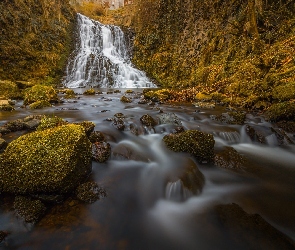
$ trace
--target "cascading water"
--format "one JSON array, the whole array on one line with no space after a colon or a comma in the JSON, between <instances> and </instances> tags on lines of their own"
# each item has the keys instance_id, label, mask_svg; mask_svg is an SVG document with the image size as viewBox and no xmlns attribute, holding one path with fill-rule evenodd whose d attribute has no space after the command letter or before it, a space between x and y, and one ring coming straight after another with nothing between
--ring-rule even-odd
<instances>
[{"instance_id":1,"label":"cascading water","mask_svg":"<svg viewBox=\"0 0 295 250\"><path fill-rule=\"evenodd\" d=\"M78 41L76 45L76 48L68 63L66 71L66 77L63 83L66 87L71 88L85 87L88 86L106 88L135 88L156 87L146 76L144 72L134 68L130 61L123 31L119 27L111 25L104 25L97 21L90 19L84 15L78 14Z\"/></svg>"}]
</instances>

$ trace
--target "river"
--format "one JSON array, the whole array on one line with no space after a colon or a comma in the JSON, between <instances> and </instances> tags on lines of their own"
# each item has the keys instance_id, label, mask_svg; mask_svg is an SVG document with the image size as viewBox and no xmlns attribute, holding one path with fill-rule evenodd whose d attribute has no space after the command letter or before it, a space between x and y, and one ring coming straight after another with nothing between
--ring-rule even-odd
<instances>
[{"instance_id":1,"label":"river","mask_svg":"<svg viewBox=\"0 0 295 250\"><path fill-rule=\"evenodd\" d=\"M225 111L223 106L212 109L198 109L191 104L184 105L152 104L137 104L141 93L141 89L134 89L134 94L126 95L133 99L131 104L119 101L125 90L121 88L121 93L106 94L106 89L102 89L103 94L92 96L78 95L80 99L68 100L62 104L40 110L20 109L22 102L17 102L15 112L0 112L0 126L8 121L26 117L31 114L43 114L60 116L70 122L93 121L96 125L95 130L103 131L112 147L112 157L105 163L92 162L93 173L90 178L106 189L107 197L92 204L84 204L70 197L64 203L51 207L37 225L27 224L17 217L11 207L11 198L5 197L0 207L0 230L12 232L0 246L3 249L164 249L262 249L257 240L257 248L249 247L247 236L260 233L259 228L252 232L242 228L244 238L240 238L240 233L227 231L219 220L215 205L236 203L249 214L258 214L276 229L295 240L295 145L278 146L273 138L265 144L251 141L245 133L245 125L228 125L210 119L210 115L218 114ZM185 129L197 129L214 135L216 150L230 145L251 162L249 167L243 171L234 171L217 167L213 165L199 163L187 153L175 153L167 149L161 139L173 129L172 125L164 124L158 125L153 129L146 129L140 125L140 117L147 113L156 119L161 113L174 113L180 120ZM170 176L179 174L189 164L197 165L204 177L205 182L201 192L195 195L180 192L180 188L167 182ZM127 129L118 131L107 118L112 118L117 113L124 113L126 124L136 124L141 132L136 136ZM271 125L262 118L248 113L245 123L266 128ZM8 142L21 134L7 134L4 137ZM79 88L74 91L81 94L85 89ZM233 241L235 237L239 239L237 242Z\"/></svg>"}]
</instances>

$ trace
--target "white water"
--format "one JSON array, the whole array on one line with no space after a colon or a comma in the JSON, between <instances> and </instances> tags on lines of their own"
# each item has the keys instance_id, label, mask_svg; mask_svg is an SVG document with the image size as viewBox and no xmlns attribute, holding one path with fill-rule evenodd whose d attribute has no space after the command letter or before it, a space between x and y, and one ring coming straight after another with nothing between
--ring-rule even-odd
<instances>
[{"instance_id":1,"label":"white water","mask_svg":"<svg viewBox=\"0 0 295 250\"><path fill-rule=\"evenodd\" d=\"M131 64L126 45L124 34L119 27L111 25L104 25L97 21L88 18L88 17L78 14L78 39L75 50L69 60L66 71L66 77L63 83L66 87L71 88L84 87L88 86L106 88L135 88L156 87L147 77L145 73L137 69Z\"/></svg>"}]
</instances>

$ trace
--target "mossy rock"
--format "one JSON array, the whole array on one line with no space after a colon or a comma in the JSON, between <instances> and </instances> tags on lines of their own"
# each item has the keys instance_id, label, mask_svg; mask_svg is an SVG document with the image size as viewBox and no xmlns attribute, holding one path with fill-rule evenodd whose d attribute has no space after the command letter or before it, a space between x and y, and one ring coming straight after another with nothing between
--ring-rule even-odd
<instances>
[{"instance_id":1,"label":"mossy rock","mask_svg":"<svg viewBox=\"0 0 295 250\"><path fill-rule=\"evenodd\" d=\"M82 94L87 95L95 95L96 93L94 89L92 88L91 88L87 90Z\"/></svg>"},{"instance_id":2,"label":"mossy rock","mask_svg":"<svg viewBox=\"0 0 295 250\"><path fill-rule=\"evenodd\" d=\"M106 196L106 192L104 188L97 186L99 185L95 182L87 182L82 184L76 189L77 198L80 200L87 203L93 203L101 198L107 197Z\"/></svg>"},{"instance_id":3,"label":"mossy rock","mask_svg":"<svg viewBox=\"0 0 295 250\"><path fill-rule=\"evenodd\" d=\"M121 102L126 103L130 103L133 101L131 99L125 96L122 96L120 100Z\"/></svg>"},{"instance_id":4,"label":"mossy rock","mask_svg":"<svg viewBox=\"0 0 295 250\"><path fill-rule=\"evenodd\" d=\"M14 107L9 104L2 104L4 105L0 105L0 111L13 111L14 109Z\"/></svg>"},{"instance_id":5,"label":"mossy rock","mask_svg":"<svg viewBox=\"0 0 295 250\"><path fill-rule=\"evenodd\" d=\"M37 127L37 131L42 131L47 129L56 127L68 124L68 122L61 118L56 116L52 117L47 116L43 116L41 119L39 126Z\"/></svg>"},{"instance_id":6,"label":"mossy rock","mask_svg":"<svg viewBox=\"0 0 295 250\"><path fill-rule=\"evenodd\" d=\"M287 101L289 102L285 102L274 104L266 111L265 115L267 120L274 122L283 121L281 120L291 121L295 119L295 102L293 101Z\"/></svg>"},{"instance_id":7,"label":"mossy rock","mask_svg":"<svg viewBox=\"0 0 295 250\"><path fill-rule=\"evenodd\" d=\"M45 214L46 208L44 204L39 200L35 200L28 197L20 196L16 196L15 199L14 204L14 208L16 212L20 217L24 219L25 222L30 223L34 223L38 222L40 218Z\"/></svg>"},{"instance_id":8,"label":"mossy rock","mask_svg":"<svg viewBox=\"0 0 295 250\"><path fill-rule=\"evenodd\" d=\"M157 123L154 118L147 114L143 115L140 119L141 123L146 126L152 126L152 127L156 125L157 125Z\"/></svg>"},{"instance_id":9,"label":"mossy rock","mask_svg":"<svg viewBox=\"0 0 295 250\"><path fill-rule=\"evenodd\" d=\"M10 143L2 155L0 162L0 169L1 173L0 180L0 186L4 192L16 194L46 194L57 193L61 194L73 191L91 172L91 144L86 135L83 127L76 125L70 124L40 131L33 132L22 136Z\"/></svg>"},{"instance_id":10,"label":"mossy rock","mask_svg":"<svg viewBox=\"0 0 295 250\"><path fill-rule=\"evenodd\" d=\"M51 103L45 100L40 100L42 101L37 101L29 105L30 109L41 109L45 107L50 107L52 106Z\"/></svg>"},{"instance_id":11,"label":"mossy rock","mask_svg":"<svg viewBox=\"0 0 295 250\"><path fill-rule=\"evenodd\" d=\"M91 133L89 137L90 142L93 143L97 142L101 142L105 141L105 137L103 133L99 131L95 131L91 132Z\"/></svg>"},{"instance_id":12,"label":"mossy rock","mask_svg":"<svg viewBox=\"0 0 295 250\"><path fill-rule=\"evenodd\" d=\"M22 99L23 96L22 96L21 92L18 87L16 83L9 81L4 81L0 80L0 91L1 95L2 95L7 98L14 99Z\"/></svg>"},{"instance_id":13,"label":"mossy rock","mask_svg":"<svg viewBox=\"0 0 295 250\"><path fill-rule=\"evenodd\" d=\"M234 170L241 170L245 169L246 159L235 150L234 148L230 147L226 147L224 150L216 154L215 159L215 164L219 167Z\"/></svg>"},{"instance_id":14,"label":"mossy rock","mask_svg":"<svg viewBox=\"0 0 295 250\"><path fill-rule=\"evenodd\" d=\"M191 154L196 157L196 159L202 162L213 162L214 158L214 146L215 142L212 134L208 134L197 130L188 130L180 133L166 135L162 138L165 144L170 150L177 152L186 152Z\"/></svg>"},{"instance_id":15,"label":"mossy rock","mask_svg":"<svg viewBox=\"0 0 295 250\"><path fill-rule=\"evenodd\" d=\"M283 84L276 87L272 90L272 97L280 101L285 101L293 99L295 99L295 82L288 82L290 83Z\"/></svg>"},{"instance_id":16,"label":"mossy rock","mask_svg":"<svg viewBox=\"0 0 295 250\"><path fill-rule=\"evenodd\" d=\"M95 123L88 121L84 121L79 123L75 123L73 124L79 125L83 127L87 136L89 137L92 132L93 132L95 127Z\"/></svg>"},{"instance_id":17,"label":"mossy rock","mask_svg":"<svg viewBox=\"0 0 295 250\"><path fill-rule=\"evenodd\" d=\"M96 142L92 144L92 159L95 161L102 163L107 161L111 155L111 147L109 143L105 142Z\"/></svg>"},{"instance_id":18,"label":"mossy rock","mask_svg":"<svg viewBox=\"0 0 295 250\"><path fill-rule=\"evenodd\" d=\"M211 119L214 120L216 120L226 124L234 124L243 125L245 121L246 117L246 113L241 111L230 111L232 112L223 113L220 115L211 115Z\"/></svg>"},{"instance_id":19,"label":"mossy rock","mask_svg":"<svg viewBox=\"0 0 295 250\"><path fill-rule=\"evenodd\" d=\"M76 98L76 94L75 94L74 90L70 89L66 89L64 92L65 94L64 98L67 99L72 99Z\"/></svg>"},{"instance_id":20,"label":"mossy rock","mask_svg":"<svg viewBox=\"0 0 295 250\"><path fill-rule=\"evenodd\" d=\"M26 90L25 89L24 100L24 105L28 105L38 101L46 101L51 103L55 103L59 102L59 99L56 92L53 87L49 86L41 85L36 85L31 88Z\"/></svg>"}]
</instances>

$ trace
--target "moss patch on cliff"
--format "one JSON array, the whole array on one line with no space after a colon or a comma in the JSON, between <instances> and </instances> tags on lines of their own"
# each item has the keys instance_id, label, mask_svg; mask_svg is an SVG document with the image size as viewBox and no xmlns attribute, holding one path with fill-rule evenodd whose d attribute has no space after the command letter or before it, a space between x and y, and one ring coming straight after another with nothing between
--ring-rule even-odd
<instances>
[{"instance_id":1,"label":"moss patch on cliff","mask_svg":"<svg viewBox=\"0 0 295 250\"><path fill-rule=\"evenodd\" d=\"M74 26L75 16L73 10L67 1L55 0L18 0L16 1L4 0L0 2L0 29L0 79L15 80L31 80L35 82L57 83L60 78L67 59L71 49L71 33Z\"/></svg>"}]
</instances>

